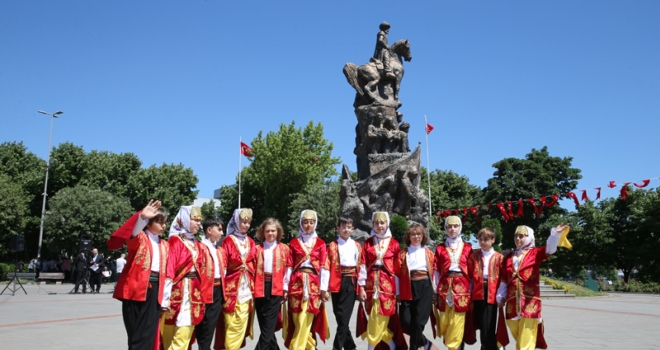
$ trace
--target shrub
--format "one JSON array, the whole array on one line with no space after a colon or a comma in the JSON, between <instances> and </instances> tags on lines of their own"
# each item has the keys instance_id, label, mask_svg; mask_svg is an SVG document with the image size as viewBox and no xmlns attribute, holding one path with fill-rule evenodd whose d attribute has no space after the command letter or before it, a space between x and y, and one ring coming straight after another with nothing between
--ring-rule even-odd
<instances>
[{"instance_id":1,"label":"shrub","mask_svg":"<svg viewBox=\"0 0 660 350\"><path fill-rule=\"evenodd\" d=\"M390 230L394 238L401 243L403 243L403 238L408 227L408 222L404 217L396 215L390 218Z\"/></svg>"}]
</instances>

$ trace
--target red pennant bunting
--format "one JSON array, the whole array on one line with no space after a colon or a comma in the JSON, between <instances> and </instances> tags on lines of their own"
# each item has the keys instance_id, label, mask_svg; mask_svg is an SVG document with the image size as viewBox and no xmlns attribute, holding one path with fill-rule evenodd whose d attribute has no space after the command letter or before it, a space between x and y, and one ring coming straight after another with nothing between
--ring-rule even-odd
<instances>
[{"instance_id":1,"label":"red pennant bunting","mask_svg":"<svg viewBox=\"0 0 660 350\"><path fill-rule=\"evenodd\" d=\"M629 182L625 182L622 187L620 193L620 197L621 195L622 200L627 200L629 197L627 190L627 185L631 183Z\"/></svg>"},{"instance_id":2,"label":"red pennant bunting","mask_svg":"<svg viewBox=\"0 0 660 350\"><path fill-rule=\"evenodd\" d=\"M496 205L498 209L499 209L503 216L505 220L505 222L507 222L509 221L509 217L505 208L504 209L504 205L501 203L497 203Z\"/></svg>"},{"instance_id":3,"label":"red pennant bunting","mask_svg":"<svg viewBox=\"0 0 660 350\"><path fill-rule=\"evenodd\" d=\"M550 208L554 206L558 201L559 195L557 194L553 194L552 197L552 201L550 203L546 203L544 204L545 208Z\"/></svg>"},{"instance_id":4,"label":"red pennant bunting","mask_svg":"<svg viewBox=\"0 0 660 350\"><path fill-rule=\"evenodd\" d=\"M518 209L516 215L517 217L521 217L524 216L523 207L523 200L518 200Z\"/></svg>"},{"instance_id":5,"label":"red pennant bunting","mask_svg":"<svg viewBox=\"0 0 660 350\"><path fill-rule=\"evenodd\" d=\"M529 197L528 202L532 204L534 211L534 212L538 218L540 215L538 207L536 205L535 200L534 198L530 198ZM543 207L543 203L541 203L541 208Z\"/></svg>"},{"instance_id":6,"label":"red pennant bunting","mask_svg":"<svg viewBox=\"0 0 660 350\"><path fill-rule=\"evenodd\" d=\"M609 188L613 188L616 187L616 182L614 181L610 181L608 186Z\"/></svg>"},{"instance_id":7,"label":"red pennant bunting","mask_svg":"<svg viewBox=\"0 0 660 350\"><path fill-rule=\"evenodd\" d=\"M598 190L596 199L600 199L601 189L601 187L597 187L599 188L593 188L597 190Z\"/></svg>"},{"instance_id":8,"label":"red pennant bunting","mask_svg":"<svg viewBox=\"0 0 660 350\"><path fill-rule=\"evenodd\" d=\"M575 193L571 192L569 192L568 191L567 196L573 199L575 203L576 207L578 207L580 206L579 201Z\"/></svg>"},{"instance_id":9,"label":"red pennant bunting","mask_svg":"<svg viewBox=\"0 0 660 350\"><path fill-rule=\"evenodd\" d=\"M589 199L587 193L587 191L585 190L580 190L582 191L581 200L584 201L588 201Z\"/></svg>"},{"instance_id":10,"label":"red pennant bunting","mask_svg":"<svg viewBox=\"0 0 660 350\"><path fill-rule=\"evenodd\" d=\"M546 200L546 196L541 196L540 199L541 205L539 206L538 217L541 217L544 209Z\"/></svg>"},{"instance_id":11,"label":"red pennant bunting","mask_svg":"<svg viewBox=\"0 0 660 350\"><path fill-rule=\"evenodd\" d=\"M647 180L643 180L643 184L640 184L634 183L634 186L638 188L642 188L648 186L649 182L650 184L650 179L645 179Z\"/></svg>"},{"instance_id":12,"label":"red pennant bunting","mask_svg":"<svg viewBox=\"0 0 660 350\"><path fill-rule=\"evenodd\" d=\"M508 213L509 216L512 220L514 217L514 216L512 208L512 202L507 202L506 205L507 203Z\"/></svg>"},{"instance_id":13,"label":"red pennant bunting","mask_svg":"<svg viewBox=\"0 0 660 350\"><path fill-rule=\"evenodd\" d=\"M458 217L459 212L459 209L454 209L455 216L456 214Z\"/></svg>"},{"instance_id":14,"label":"red pennant bunting","mask_svg":"<svg viewBox=\"0 0 660 350\"><path fill-rule=\"evenodd\" d=\"M477 208L473 207L470 207L470 210L476 219L479 225L481 224L481 219L478 214L477 212Z\"/></svg>"},{"instance_id":15,"label":"red pennant bunting","mask_svg":"<svg viewBox=\"0 0 660 350\"><path fill-rule=\"evenodd\" d=\"M462 208L462 209L464 213L463 218L462 220L464 224L467 220L468 212L468 208Z\"/></svg>"},{"instance_id":16,"label":"red pennant bunting","mask_svg":"<svg viewBox=\"0 0 660 350\"><path fill-rule=\"evenodd\" d=\"M451 210L447 210L443 211L442 215L444 216L442 217L447 217L451 215Z\"/></svg>"},{"instance_id":17,"label":"red pennant bunting","mask_svg":"<svg viewBox=\"0 0 660 350\"><path fill-rule=\"evenodd\" d=\"M488 210L491 211L492 209L492 204L487 204Z\"/></svg>"}]
</instances>

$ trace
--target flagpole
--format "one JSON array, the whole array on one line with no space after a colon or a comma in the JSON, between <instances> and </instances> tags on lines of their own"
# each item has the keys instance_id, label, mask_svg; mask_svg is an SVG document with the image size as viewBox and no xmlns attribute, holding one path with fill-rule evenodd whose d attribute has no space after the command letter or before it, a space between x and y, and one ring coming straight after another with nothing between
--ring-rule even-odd
<instances>
[{"instance_id":1,"label":"flagpole","mask_svg":"<svg viewBox=\"0 0 660 350\"><path fill-rule=\"evenodd\" d=\"M429 155L428 136L429 132L428 131L428 124L426 115L424 115L425 121L426 146L427 156L427 174L428 186L429 208L429 220L430 220L432 213L431 194L430 175L430 171L431 173L430 166Z\"/></svg>"},{"instance_id":2,"label":"flagpole","mask_svg":"<svg viewBox=\"0 0 660 350\"><path fill-rule=\"evenodd\" d=\"M241 175L242 155L242 136L239 136L239 167L238 169L239 173L239 177L238 196L238 207L240 210L241 206Z\"/></svg>"}]
</instances>

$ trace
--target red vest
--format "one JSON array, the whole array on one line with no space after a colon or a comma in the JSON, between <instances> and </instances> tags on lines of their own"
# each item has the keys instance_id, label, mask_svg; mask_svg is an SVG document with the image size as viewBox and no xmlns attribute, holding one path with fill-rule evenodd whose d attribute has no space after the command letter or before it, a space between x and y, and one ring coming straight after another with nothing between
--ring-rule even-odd
<instances>
[{"instance_id":1,"label":"red vest","mask_svg":"<svg viewBox=\"0 0 660 350\"><path fill-rule=\"evenodd\" d=\"M173 285L170 300L170 307L171 311L165 314L165 324L174 326L184 300L185 293L183 289L185 285L184 280L185 276L189 274L194 266L196 278L187 278L188 282L188 295L190 299L192 324L197 325L202 321L205 310L205 300L208 296L209 291L213 286L213 264L206 248L199 241L187 242L193 244L198 253L195 259L191 248L180 236L172 236L169 240L169 257L167 263L167 278L172 280ZM205 292L207 293L205 298L203 296Z\"/></svg>"},{"instance_id":2,"label":"red vest","mask_svg":"<svg viewBox=\"0 0 660 350\"><path fill-rule=\"evenodd\" d=\"M444 244L437 247L435 256L436 262L436 269L440 274L440 280L438 284L438 298L443 301L440 304L440 311L444 312L447 304L446 299L451 287L455 312L468 312L470 301L470 286L468 270L468 259L472 250L471 245L463 242L463 248L458 263L463 275L462 276L448 277L451 261L450 256L447 248Z\"/></svg>"},{"instance_id":3,"label":"red vest","mask_svg":"<svg viewBox=\"0 0 660 350\"><path fill-rule=\"evenodd\" d=\"M489 304L497 304L496 299L496 295L500 282L500 274L502 266L503 258L502 254L494 251L490 258L489 263L488 279L487 283L483 283L483 268L484 264L482 251L478 249L473 251L468 260L468 266L469 276L472 282L472 292L471 296L472 300L484 300L484 288L488 288L488 299L486 302Z\"/></svg>"},{"instance_id":4,"label":"red vest","mask_svg":"<svg viewBox=\"0 0 660 350\"><path fill-rule=\"evenodd\" d=\"M205 288L202 292L202 298L205 304L213 304L213 294L215 279L215 266L214 261L211 254L216 254L218 260L219 268L219 272L222 286L224 283L224 271L226 267L226 257L224 253L224 249L218 246L214 251L211 251L207 245L203 243L201 245L204 249L206 255L210 265L213 272L211 276L210 287Z\"/></svg>"},{"instance_id":5,"label":"red vest","mask_svg":"<svg viewBox=\"0 0 660 350\"><path fill-rule=\"evenodd\" d=\"M376 236L373 236L365 241L360 264L365 266L367 270L366 292L368 300L367 305L367 313L371 313L371 302L374 292L378 290L380 305L379 315L388 316L393 316L396 312L396 293L394 261L400 249L399 243L392 237L389 238L389 244L382 258L382 268L377 270L373 269L377 260L377 256L375 247L376 243Z\"/></svg>"},{"instance_id":6,"label":"red vest","mask_svg":"<svg viewBox=\"0 0 660 350\"><path fill-rule=\"evenodd\" d=\"M328 252L327 259L328 260L327 264L330 272L330 277L328 291L332 293L338 293L340 290L343 276L341 269L340 258L337 241L332 241L327 248ZM358 254L356 261L356 272L352 274L356 279L359 274L359 267L361 259L362 251L362 246L354 240Z\"/></svg>"},{"instance_id":7,"label":"red vest","mask_svg":"<svg viewBox=\"0 0 660 350\"><path fill-rule=\"evenodd\" d=\"M302 303L304 295L304 278L303 274L307 275L309 289L308 290L309 300L307 312L314 314L318 314L320 310L320 276L322 267L327 269L327 253L325 243L321 238L316 237L314 246L310 250L308 254L299 238L293 239L289 244L290 252L287 264L287 267L291 267L293 271L290 279L288 296L289 304L289 312L298 313L302 312ZM316 273L309 273L301 272L299 268L308 258Z\"/></svg>"},{"instance_id":8,"label":"red vest","mask_svg":"<svg viewBox=\"0 0 660 350\"><path fill-rule=\"evenodd\" d=\"M544 246L530 249L523 253L523 258L516 273L513 263L513 252L508 254L505 259L501 278L503 283L507 283L508 288L506 300L506 318L509 319L519 316L530 318L540 318L542 306L540 295L539 281L540 275L539 269L541 263L548 258Z\"/></svg>"},{"instance_id":9,"label":"red vest","mask_svg":"<svg viewBox=\"0 0 660 350\"><path fill-rule=\"evenodd\" d=\"M400 300L413 300L412 292L410 274L407 263L407 256L408 248L405 248L399 251L397 258L395 261L395 269L399 278L399 296ZM432 281L435 262L435 257L433 252L429 248L424 248L427 262L427 270L430 282Z\"/></svg>"},{"instance_id":10,"label":"red vest","mask_svg":"<svg viewBox=\"0 0 660 350\"><path fill-rule=\"evenodd\" d=\"M123 300L145 301L147 292L149 285L149 276L151 272L151 266L153 253L150 239L147 233L143 231L126 241L128 252L127 262L124 269L120 275L113 294L113 298ZM166 272L166 266L168 258L168 246L167 241L161 240L158 245L160 251L156 252L160 258L158 304L162 303L162 299ZM120 227L117 231L132 232L140 212L136 213Z\"/></svg>"},{"instance_id":11,"label":"red vest","mask_svg":"<svg viewBox=\"0 0 660 350\"><path fill-rule=\"evenodd\" d=\"M272 279L272 284L271 295L276 296L283 296L284 277L286 273L289 254L289 247L285 244L278 242L274 249L273 254ZM265 283L264 274L264 252L263 243L256 246L256 254L257 258L256 269L256 275L254 287L254 298L262 298L265 296L264 287Z\"/></svg>"},{"instance_id":12,"label":"red vest","mask_svg":"<svg viewBox=\"0 0 660 350\"><path fill-rule=\"evenodd\" d=\"M226 266L227 270L223 285L225 302L223 305L223 312L233 313L237 300L241 276L246 272L249 279L249 287L254 294L254 282L256 266L256 254L255 243L250 237L246 237L249 247L244 260L237 246L238 240L231 236L227 236L223 241L222 246L226 255Z\"/></svg>"}]
</instances>

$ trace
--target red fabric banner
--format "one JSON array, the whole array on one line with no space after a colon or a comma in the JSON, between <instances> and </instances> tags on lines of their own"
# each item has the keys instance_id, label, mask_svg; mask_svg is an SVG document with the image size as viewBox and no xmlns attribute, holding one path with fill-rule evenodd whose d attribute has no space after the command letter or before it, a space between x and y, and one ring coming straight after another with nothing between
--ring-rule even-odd
<instances>
[{"instance_id":1,"label":"red fabric banner","mask_svg":"<svg viewBox=\"0 0 660 350\"><path fill-rule=\"evenodd\" d=\"M597 195L596 199L600 199L601 189L601 187L597 187L599 188L593 188L596 189L598 191L597 194Z\"/></svg>"},{"instance_id":2,"label":"red fabric banner","mask_svg":"<svg viewBox=\"0 0 660 350\"><path fill-rule=\"evenodd\" d=\"M631 183L629 182L625 182L622 187L620 193L620 197L621 195L622 200L627 200L629 197L629 195L627 191L627 185Z\"/></svg>"},{"instance_id":3,"label":"red fabric banner","mask_svg":"<svg viewBox=\"0 0 660 350\"><path fill-rule=\"evenodd\" d=\"M616 187L616 182L614 181L610 181L608 186L609 188L613 188Z\"/></svg>"},{"instance_id":4,"label":"red fabric banner","mask_svg":"<svg viewBox=\"0 0 660 350\"><path fill-rule=\"evenodd\" d=\"M478 215L477 210L477 208L473 206L469 208L471 209L470 210L476 219L479 225L480 223L481 225L481 219Z\"/></svg>"},{"instance_id":5,"label":"red fabric banner","mask_svg":"<svg viewBox=\"0 0 660 350\"><path fill-rule=\"evenodd\" d=\"M502 203L497 203L496 205L497 207L500 211L505 219L505 222L508 222L509 220L509 216L507 212Z\"/></svg>"},{"instance_id":6,"label":"red fabric banner","mask_svg":"<svg viewBox=\"0 0 660 350\"><path fill-rule=\"evenodd\" d=\"M582 193L581 198L582 201L588 201L589 199L587 193L587 191L585 190L581 190Z\"/></svg>"},{"instance_id":7,"label":"red fabric banner","mask_svg":"<svg viewBox=\"0 0 660 350\"><path fill-rule=\"evenodd\" d=\"M529 197L528 202L532 204L534 211L535 214L538 218L540 215L539 209L536 205L535 200L534 198L530 198ZM541 208L543 208L543 203L541 203Z\"/></svg>"},{"instance_id":8,"label":"red fabric banner","mask_svg":"<svg viewBox=\"0 0 660 350\"><path fill-rule=\"evenodd\" d=\"M462 208L462 209L464 213L463 218L462 220L464 224L467 220L468 216L468 208Z\"/></svg>"},{"instance_id":9,"label":"red fabric banner","mask_svg":"<svg viewBox=\"0 0 660 350\"><path fill-rule=\"evenodd\" d=\"M521 217L524 216L523 207L523 200L519 199L521 200L516 201L518 202L518 207L516 215L517 217Z\"/></svg>"},{"instance_id":10,"label":"red fabric banner","mask_svg":"<svg viewBox=\"0 0 660 350\"><path fill-rule=\"evenodd\" d=\"M579 201L575 193L571 192L567 192L569 193L566 193L568 197L572 198L574 200L576 207L578 207L580 206Z\"/></svg>"},{"instance_id":11,"label":"red fabric banner","mask_svg":"<svg viewBox=\"0 0 660 350\"><path fill-rule=\"evenodd\" d=\"M240 153L245 156L249 158L253 157L254 155L254 148L253 150L250 146L243 142L241 142L240 145Z\"/></svg>"},{"instance_id":12,"label":"red fabric banner","mask_svg":"<svg viewBox=\"0 0 660 350\"><path fill-rule=\"evenodd\" d=\"M552 201L549 203L545 203L545 208L550 208L554 206L558 201L559 196L558 194L554 194L550 197L552 197Z\"/></svg>"},{"instance_id":13,"label":"red fabric banner","mask_svg":"<svg viewBox=\"0 0 660 350\"><path fill-rule=\"evenodd\" d=\"M432 130L433 132L434 127L431 125L427 123L426 124L426 133L427 135L431 133Z\"/></svg>"},{"instance_id":14,"label":"red fabric banner","mask_svg":"<svg viewBox=\"0 0 660 350\"><path fill-rule=\"evenodd\" d=\"M507 202L506 205L507 203L508 213L509 216L512 220L514 217L514 216L512 208L512 202Z\"/></svg>"},{"instance_id":15,"label":"red fabric banner","mask_svg":"<svg viewBox=\"0 0 660 350\"><path fill-rule=\"evenodd\" d=\"M650 179L643 180L643 183L641 184L634 183L634 186L638 188L642 188L648 186L649 182L650 184Z\"/></svg>"}]
</instances>

